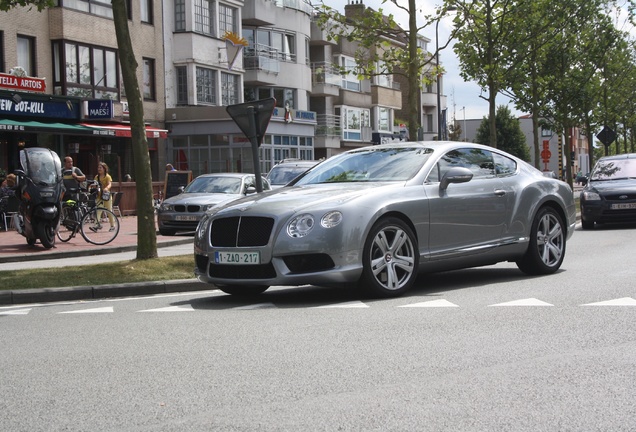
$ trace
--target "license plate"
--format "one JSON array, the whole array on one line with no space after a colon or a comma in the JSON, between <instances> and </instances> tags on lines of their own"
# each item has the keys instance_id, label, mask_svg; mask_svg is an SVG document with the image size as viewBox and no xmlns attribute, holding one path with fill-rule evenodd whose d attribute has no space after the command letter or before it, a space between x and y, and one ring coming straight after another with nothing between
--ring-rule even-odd
<instances>
[{"instance_id":1,"label":"license plate","mask_svg":"<svg viewBox=\"0 0 636 432\"><path fill-rule=\"evenodd\" d=\"M617 204L611 204L611 208L612 210L629 209L636 209L636 203L619 203Z\"/></svg>"},{"instance_id":2,"label":"license plate","mask_svg":"<svg viewBox=\"0 0 636 432\"><path fill-rule=\"evenodd\" d=\"M175 220L182 221L196 221L198 220L196 216L182 215L177 215L176 217L175 215Z\"/></svg>"},{"instance_id":3,"label":"license plate","mask_svg":"<svg viewBox=\"0 0 636 432\"><path fill-rule=\"evenodd\" d=\"M233 264L237 265L250 264L248 265L260 264L260 252L256 251L246 251L236 252L217 251L215 254L215 263L220 264Z\"/></svg>"}]
</instances>

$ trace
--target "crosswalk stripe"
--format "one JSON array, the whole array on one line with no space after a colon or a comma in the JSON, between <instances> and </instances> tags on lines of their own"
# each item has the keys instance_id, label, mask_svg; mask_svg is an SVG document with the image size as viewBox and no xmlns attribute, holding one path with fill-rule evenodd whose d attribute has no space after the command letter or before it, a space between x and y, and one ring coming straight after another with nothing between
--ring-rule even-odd
<instances>
[{"instance_id":1,"label":"crosswalk stripe","mask_svg":"<svg viewBox=\"0 0 636 432\"><path fill-rule=\"evenodd\" d=\"M553 306L553 305L542 301L535 298L527 298L529 299L524 299L507 302L497 304L489 305L490 306L498 307L499 306Z\"/></svg>"},{"instance_id":2,"label":"crosswalk stripe","mask_svg":"<svg viewBox=\"0 0 636 432\"><path fill-rule=\"evenodd\" d=\"M160 308L150 309L138 311L139 312L189 312L194 311L194 308L190 305L185 305L181 306L172 306Z\"/></svg>"},{"instance_id":3,"label":"crosswalk stripe","mask_svg":"<svg viewBox=\"0 0 636 432\"><path fill-rule=\"evenodd\" d=\"M417 303L398 306L399 307L412 307L416 308L429 307L459 307L459 306L444 299L435 300Z\"/></svg>"},{"instance_id":4,"label":"crosswalk stripe","mask_svg":"<svg viewBox=\"0 0 636 432\"><path fill-rule=\"evenodd\" d=\"M0 311L0 315L26 315L30 312L32 308L28 308L24 309L20 309L8 310Z\"/></svg>"},{"instance_id":5,"label":"crosswalk stripe","mask_svg":"<svg viewBox=\"0 0 636 432\"><path fill-rule=\"evenodd\" d=\"M111 306L112 307L107 307L95 308L79 310L58 312L60 313L58 314L74 314L95 313L113 313L115 309Z\"/></svg>"},{"instance_id":6,"label":"crosswalk stripe","mask_svg":"<svg viewBox=\"0 0 636 432\"><path fill-rule=\"evenodd\" d=\"M632 298L628 297L611 300L592 303L581 305L584 306L636 306L636 300Z\"/></svg>"},{"instance_id":7,"label":"crosswalk stripe","mask_svg":"<svg viewBox=\"0 0 636 432\"><path fill-rule=\"evenodd\" d=\"M369 306L364 303L360 301L349 301L351 302L346 302L328 305L318 306L312 308L368 308Z\"/></svg>"}]
</instances>

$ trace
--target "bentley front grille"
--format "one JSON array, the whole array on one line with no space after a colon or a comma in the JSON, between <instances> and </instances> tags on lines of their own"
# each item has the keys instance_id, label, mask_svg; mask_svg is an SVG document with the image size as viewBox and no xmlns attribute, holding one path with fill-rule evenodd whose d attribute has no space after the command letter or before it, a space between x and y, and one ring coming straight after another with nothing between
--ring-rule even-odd
<instances>
[{"instance_id":1,"label":"bentley front grille","mask_svg":"<svg viewBox=\"0 0 636 432\"><path fill-rule=\"evenodd\" d=\"M229 217L214 220L211 228L210 235L211 244L215 247L254 247L267 245L270 238L274 223L274 219L263 217Z\"/></svg>"}]
</instances>

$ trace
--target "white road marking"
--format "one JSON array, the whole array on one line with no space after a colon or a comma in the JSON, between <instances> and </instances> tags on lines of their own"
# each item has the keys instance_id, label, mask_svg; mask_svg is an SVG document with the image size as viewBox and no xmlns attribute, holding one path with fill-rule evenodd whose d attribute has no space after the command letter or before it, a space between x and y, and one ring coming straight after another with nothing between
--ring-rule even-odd
<instances>
[{"instance_id":1,"label":"white road marking","mask_svg":"<svg viewBox=\"0 0 636 432\"><path fill-rule=\"evenodd\" d=\"M360 301L349 301L351 302L337 303L339 304L326 305L314 307L312 308L368 308L369 306L364 303Z\"/></svg>"},{"instance_id":2,"label":"white road marking","mask_svg":"<svg viewBox=\"0 0 636 432\"><path fill-rule=\"evenodd\" d=\"M632 298L627 297L611 300L581 305L584 306L636 306L636 300Z\"/></svg>"},{"instance_id":3,"label":"white road marking","mask_svg":"<svg viewBox=\"0 0 636 432\"><path fill-rule=\"evenodd\" d=\"M190 312L195 311L193 307L190 305L185 305L181 306L173 306L151 309L137 311L140 312Z\"/></svg>"},{"instance_id":4,"label":"white road marking","mask_svg":"<svg viewBox=\"0 0 636 432\"><path fill-rule=\"evenodd\" d=\"M277 306L270 302L268 303L259 303L245 306L237 307L232 308L232 309L239 310L251 310L262 309L277 308Z\"/></svg>"},{"instance_id":5,"label":"white road marking","mask_svg":"<svg viewBox=\"0 0 636 432\"><path fill-rule=\"evenodd\" d=\"M0 311L0 315L26 315L30 312L32 308L28 308L24 309L20 309L8 310Z\"/></svg>"},{"instance_id":6,"label":"white road marking","mask_svg":"<svg viewBox=\"0 0 636 432\"><path fill-rule=\"evenodd\" d=\"M114 309L111 305L110 307L106 307L96 308L87 309L71 311L58 312L58 314L74 314L95 313L114 313Z\"/></svg>"},{"instance_id":7,"label":"white road marking","mask_svg":"<svg viewBox=\"0 0 636 432\"><path fill-rule=\"evenodd\" d=\"M529 299L524 299L490 305L488 306L496 306L494 307L503 306L553 306L553 305L542 301L535 298L527 298Z\"/></svg>"},{"instance_id":8,"label":"white road marking","mask_svg":"<svg viewBox=\"0 0 636 432\"><path fill-rule=\"evenodd\" d=\"M417 303L399 306L397 307L412 307L416 308L435 307L459 307L459 306L444 299L435 300Z\"/></svg>"}]
</instances>

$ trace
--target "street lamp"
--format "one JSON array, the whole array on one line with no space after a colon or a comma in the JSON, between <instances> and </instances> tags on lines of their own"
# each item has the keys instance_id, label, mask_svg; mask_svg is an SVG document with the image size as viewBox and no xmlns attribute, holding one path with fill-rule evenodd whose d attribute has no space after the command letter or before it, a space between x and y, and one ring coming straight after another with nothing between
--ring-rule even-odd
<instances>
[{"instance_id":1,"label":"street lamp","mask_svg":"<svg viewBox=\"0 0 636 432\"><path fill-rule=\"evenodd\" d=\"M436 65L438 69L437 80L437 105L438 141L442 141L442 128L441 105L441 74L440 70L439 47L439 35L438 31L439 27L439 23L442 17L446 12L454 11L458 8L451 6L444 10L442 14L436 22L435 32L436 36Z\"/></svg>"}]
</instances>

